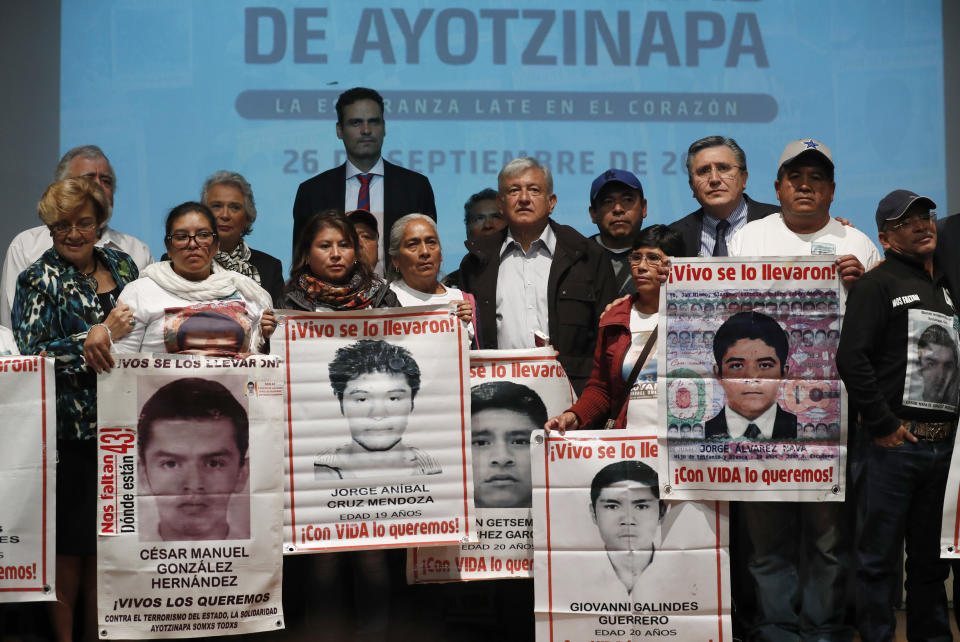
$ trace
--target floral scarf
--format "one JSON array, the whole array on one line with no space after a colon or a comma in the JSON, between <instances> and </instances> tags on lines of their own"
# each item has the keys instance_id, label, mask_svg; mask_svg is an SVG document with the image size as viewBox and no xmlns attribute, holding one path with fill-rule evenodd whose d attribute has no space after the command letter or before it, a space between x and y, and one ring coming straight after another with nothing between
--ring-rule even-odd
<instances>
[{"instance_id":1,"label":"floral scarf","mask_svg":"<svg viewBox=\"0 0 960 642\"><path fill-rule=\"evenodd\" d=\"M301 274L297 282L298 288L312 306L323 305L338 310L364 309L370 306L376 298L378 293L385 285L382 281L375 279L364 285L362 275L355 271L349 281L342 285L334 285L319 279L308 273Z\"/></svg>"}]
</instances>

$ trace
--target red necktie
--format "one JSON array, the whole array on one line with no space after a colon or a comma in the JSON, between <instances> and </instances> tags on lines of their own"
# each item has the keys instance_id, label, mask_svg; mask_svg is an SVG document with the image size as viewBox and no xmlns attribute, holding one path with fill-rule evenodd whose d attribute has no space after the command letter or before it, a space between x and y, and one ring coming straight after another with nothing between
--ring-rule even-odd
<instances>
[{"instance_id":1,"label":"red necktie","mask_svg":"<svg viewBox=\"0 0 960 642\"><path fill-rule=\"evenodd\" d=\"M370 183L374 174L358 174L357 177L360 182L360 187L358 195L357 205L356 209L370 211Z\"/></svg>"}]
</instances>

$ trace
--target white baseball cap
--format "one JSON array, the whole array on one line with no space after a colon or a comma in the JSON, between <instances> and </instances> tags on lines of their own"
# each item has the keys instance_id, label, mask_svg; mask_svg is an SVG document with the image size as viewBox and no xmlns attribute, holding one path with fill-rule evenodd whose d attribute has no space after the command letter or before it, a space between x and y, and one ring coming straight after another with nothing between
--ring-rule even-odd
<instances>
[{"instance_id":1,"label":"white baseball cap","mask_svg":"<svg viewBox=\"0 0 960 642\"><path fill-rule=\"evenodd\" d=\"M824 144L812 138L806 138L793 141L787 144L780 158L778 169L804 155L817 154L821 155L827 162L831 168L834 166L832 155L828 147Z\"/></svg>"}]
</instances>

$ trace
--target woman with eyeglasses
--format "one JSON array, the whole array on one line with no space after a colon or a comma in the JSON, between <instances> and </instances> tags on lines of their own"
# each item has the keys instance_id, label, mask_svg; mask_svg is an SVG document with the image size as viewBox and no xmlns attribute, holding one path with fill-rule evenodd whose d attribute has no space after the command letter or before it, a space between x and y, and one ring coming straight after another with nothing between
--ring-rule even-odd
<instances>
[{"instance_id":1,"label":"woman with eyeglasses","mask_svg":"<svg viewBox=\"0 0 960 642\"><path fill-rule=\"evenodd\" d=\"M114 365L109 352L111 335L115 340L129 332L133 314L127 306L117 301L122 289L139 275L134 261L125 253L95 246L111 208L103 190L92 178L76 177L50 184L38 205L39 216L52 235L53 247L19 275L12 313L14 335L22 354L54 356L57 414L57 524L56 590L58 599L50 607L52 627L57 640L71 640L75 615L82 620L87 639L96 639L96 599L86 599L83 612L75 614L80 590L87 596L96 596L96 373Z\"/></svg>"},{"instance_id":2,"label":"woman with eyeglasses","mask_svg":"<svg viewBox=\"0 0 960 642\"><path fill-rule=\"evenodd\" d=\"M642 229L633 242L629 262L636 293L615 301L600 318L598 339L591 376L578 401L571 408L546 422L544 429L562 432L579 429L623 428L655 434L657 416L656 343L660 290L658 268L671 256L682 254L684 245L681 235L664 225L653 225Z\"/></svg>"},{"instance_id":3,"label":"woman with eyeglasses","mask_svg":"<svg viewBox=\"0 0 960 642\"><path fill-rule=\"evenodd\" d=\"M187 353L213 355L234 355L260 351L276 327L270 295L250 277L220 266L214 259L219 249L216 218L207 206L196 202L186 202L172 209L167 218L165 244L169 259L147 266L139 279L125 289L119 300L132 308L135 322L130 332L114 344L113 351L119 353L142 352Z\"/></svg>"}]
</instances>

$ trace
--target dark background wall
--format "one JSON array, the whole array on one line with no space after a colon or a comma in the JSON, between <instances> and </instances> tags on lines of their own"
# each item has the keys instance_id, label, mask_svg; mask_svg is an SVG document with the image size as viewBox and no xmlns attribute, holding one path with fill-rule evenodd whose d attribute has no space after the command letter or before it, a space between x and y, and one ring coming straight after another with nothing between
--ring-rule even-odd
<instances>
[{"instance_id":1,"label":"dark background wall","mask_svg":"<svg viewBox=\"0 0 960 642\"><path fill-rule=\"evenodd\" d=\"M59 157L60 67L60 0L4 0L0 5L0 60L4 61L0 68L0 192L3 196L0 217L0 259L4 255L10 240L21 230L39 224L36 204L50 180Z\"/></svg>"}]
</instances>

